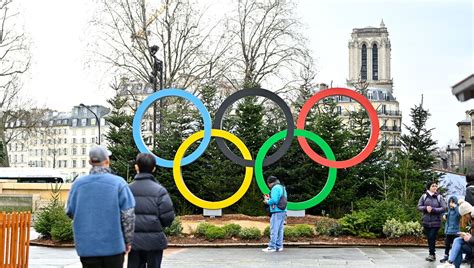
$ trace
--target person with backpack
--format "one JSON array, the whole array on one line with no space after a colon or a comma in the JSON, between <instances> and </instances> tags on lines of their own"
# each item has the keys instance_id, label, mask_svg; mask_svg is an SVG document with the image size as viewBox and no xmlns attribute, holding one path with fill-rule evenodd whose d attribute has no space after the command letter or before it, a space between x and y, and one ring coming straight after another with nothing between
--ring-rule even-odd
<instances>
[{"instance_id":1,"label":"person with backpack","mask_svg":"<svg viewBox=\"0 0 474 268\"><path fill-rule=\"evenodd\" d=\"M279 180L274 176L269 176L267 179L267 185L271 190L270 195L264 195L264 203L269 206L271 215L270 222L270 241L267 248L266 248L261 251L268 252L279 252L283 251L283 246L284 224L286 216L287 208L287 193L285 188L281 185Z\"/></svg>"},{"instance_id":2,"label":"person with backpack","mask_svg":"<svg viewBox=\"0 0 474 268\"><path fill-rule=\"evenodd\" d=\"M156 181L152 173L155 171L156 160L152 154L146 153L139 153L136 158L135 170L138 172L134 178L134 182L130 184L130 188L136 201L136 205L135 209L136 217L134 237L128 259L128 268L139 268L143 267L154 268L160 268L163 256L163 251L168 245L167 238L164 232L164 228L171 225L175 217L173 205L170 197L167 191L160 183Z\"/></svg>"},{"instance_id":3,"label":"person with backpack","mask_svg":"<svg viewBox=\"0 0 474 268\"><path fill-rule=\"evenodd\" d=\"M435 250L435 246L437 234L439 229L441 225L441 216L445 213L446 209L446 204L442 196L437 192L438 186L437 182L429 182L426 187L426 192L420 197L417 208L423 213L422 219L422 223L424 228L424 232L427 238L429 251L429 255L424 259L431 262L436 260Z\"/></svg>"}]
</instances>

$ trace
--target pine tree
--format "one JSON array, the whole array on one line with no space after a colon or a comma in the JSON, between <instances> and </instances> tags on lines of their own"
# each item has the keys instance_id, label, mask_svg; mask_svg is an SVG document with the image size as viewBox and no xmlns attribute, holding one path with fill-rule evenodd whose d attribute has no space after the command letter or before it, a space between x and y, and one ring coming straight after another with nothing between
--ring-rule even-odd
<instances>
[{"instance_id":1,"label":"pine tree","mask_svg":"<svg viewBox=\"0 0 474 268\"><path fill-rule=\"evenodd\" d=\"M430 116L429 111L423 108L423 98L421 103L412 108L410 114L412 126L404 125L408 133L401 136L401 150L398 154L398 169L403 169L398 172L404 174L412 174L411 182L412 182L411 188L421 192L425 183L438 179L440 176L431 170L435 163L435 158L434 154L437 142L432 139L432 129L426 129L426 123ZM408 168L413 170L408 171L403 171Z\"/></svg>"},{"instance_id":2,"label":"pine tree","mask_svg":"<svg viewBox=\"0 0 474 268\"><path fill-rule=\"evenodd\" d=\"M117 93L114 97L108 100L108 102L111 106L111 112L106 118L106 120L110 126L109 130L105 136L109 143L108 148L112 153L111 160L111 167L113 172L130 182L135 174L134 165L134 161L138 153L132 134L132 125L133 115L127 114L126 112L128 100L126 96L122 96Z\"/></svg>"}]
</instances>

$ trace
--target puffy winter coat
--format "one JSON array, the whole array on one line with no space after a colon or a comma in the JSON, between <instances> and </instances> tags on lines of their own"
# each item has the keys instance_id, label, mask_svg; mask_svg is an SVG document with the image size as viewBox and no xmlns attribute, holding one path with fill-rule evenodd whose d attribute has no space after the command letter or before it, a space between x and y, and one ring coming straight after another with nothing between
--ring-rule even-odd
<instances>
[{"instance_id":1,"label":"puffy winter coat","mask_svg":"<svg viewBox=\"0 0 474 268\"><path fill-rule=\"evenodd\" d=\"M421 196L418 203L418 210L423 212L422 222L423 226L428 228L437 227L439 228L441 225L441 216L445 213L446 209L446 204L443 197L441 195L438 199L438 192L431 195L427 192ZM429 213L427 210L428 205L432 207L432 211Z\"/></svg>"},{"instance_id":2,"label":"puffy winter coat","mask_svg":"<svg viewBox=\"0 0 474 268\"><path fill-rule=\"evenodd\" d=\"M457 234L460 230L460 220L461 216L459 212L459 208L456 204L456 207L452 208L449 205L452 199L457 205L458 201L458 200L456 196L451 196L448 201L447 205L448 207L448 211L446 214L445 234Z\"/></svg>"},{"instance_id":3,"label":"puffy winter coat","mask_svg":"<svg viewBox=\"0 0 474 268\"><path fill-rule=\"evenodd\" d=\"M135 210L136 217L135 224L135 231L131 249L138 250L148 251L155 250L161 250L167 248L168 243L165 235L163 229L171 225L175 217L173 205L170 197L166 189L156 181L152 174L146 173L138 173L134 179L135 181L129 186L135 198L136 203Z\"/></svg>"}]
</instances>

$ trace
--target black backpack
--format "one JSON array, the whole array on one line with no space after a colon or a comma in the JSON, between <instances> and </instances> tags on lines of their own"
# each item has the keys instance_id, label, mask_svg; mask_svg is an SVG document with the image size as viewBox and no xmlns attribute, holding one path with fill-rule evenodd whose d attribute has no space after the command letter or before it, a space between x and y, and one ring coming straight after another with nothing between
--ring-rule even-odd
<instances>
[{"instance_id":1,"label":"black backpack","mask_svg":"<svg viewBox=\"0 0 474 268\"><path fill-rule=\"evenodd\" d=\"M285 210L287 207L287 197L285 195L286 189L283 185L282 188L283 186L283 192L281 197L277 205L277 207L281 210Z\"/></svg>"}]
</instances>

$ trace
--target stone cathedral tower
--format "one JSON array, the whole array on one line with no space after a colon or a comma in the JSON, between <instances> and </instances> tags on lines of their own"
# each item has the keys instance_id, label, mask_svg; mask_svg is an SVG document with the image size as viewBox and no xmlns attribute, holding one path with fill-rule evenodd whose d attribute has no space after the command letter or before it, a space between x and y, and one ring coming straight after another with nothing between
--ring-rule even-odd
<instances>
[{"instance_id":1,"label":"stone cathedral tower","mask_svg":"<svg viewBox=\"0 0 474 268\"><path fill-rule=\"evenodd\" d=\"M386 89L393 93L393 81L391 77L391 72L390 68L391 62L391 45L388 36L389 34L382 19L379 29L375 27L357 28L353 29L349 43L349 73L348 84L353 84L357 82L364 81L369 82L369 87L373 87Z\"/></svg>"}]
</instances>

